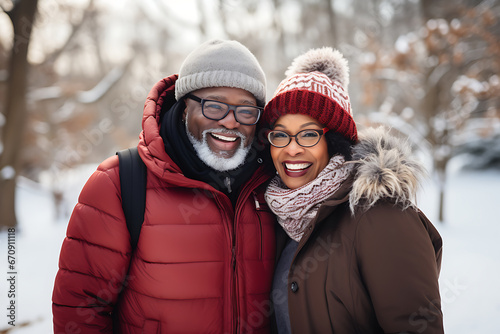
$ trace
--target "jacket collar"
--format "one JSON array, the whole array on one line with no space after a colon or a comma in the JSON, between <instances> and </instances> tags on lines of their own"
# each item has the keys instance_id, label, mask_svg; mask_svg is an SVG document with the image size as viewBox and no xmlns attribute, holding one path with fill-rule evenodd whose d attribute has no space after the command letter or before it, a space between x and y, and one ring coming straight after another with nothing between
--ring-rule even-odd
<instances>
[{"instance_id":1,"label":"jacket collar","mask_svg":"<svg viewBox=\"0 0 500 334\"><path fill-rule=\"evenodd\" d=\"M373 206L376 202L382 199L388 199L400 205L405 209L409 207L415 207L417 190L426 172L422 163L412 156L409 143L388 134L389 130L383 127L366 129L359 134L360 141L353 148L353 161L356 165L354 179L349 196L349 202L352 213L357 207L366 210Z\"/></svg>"},{"instance_id":2,"label":"jacket collar","mask_svg":"<svg viewBox=\"0 0 500 334\"><path fill-rule=\"evenodd\" d=\"M367 129L359 133L360 140L353 148L353 161L349 162L355 164L353 174L343 183L342 187L323 203L319 209L315 219L311 223L311 229L335 211L339 205L348 202L353 215L356 210L366 211L380 200L387 199L402 206L403 209L410 207L416 208L415 200L418 187L426 173L422 163L411 156L411 148L408 143L388 134L388 129L381 127Z\"/></svg>"},{"instance_id":3,"label":"jacket collar","mask_svg":"<svg viewBox=\"0 0 500 334\"><path fill-rule=\"evenodd\" d=\"M162 179L168 179L168 181L173 183L184 182L182 172L165 151L164 144L159 132L160 128L160 113L164 104L171 106L176 102L175 97L175 83L177 79L178 75L172 75L161 80L153 86L147 97L144 107L142 122L142 130L138 147L141 157L149 170L158 177Z\"/></svg>"}]
</instances>

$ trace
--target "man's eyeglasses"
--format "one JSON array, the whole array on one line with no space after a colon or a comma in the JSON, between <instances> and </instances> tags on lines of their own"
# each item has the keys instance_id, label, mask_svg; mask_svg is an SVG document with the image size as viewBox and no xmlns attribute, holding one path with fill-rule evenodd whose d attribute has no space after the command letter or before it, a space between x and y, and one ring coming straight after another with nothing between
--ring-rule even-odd
<instances>
[{"instance_id":1,"label":"man's eyeglasses","mask_svg":"<svg viewBox=\"0 0 500 334\"><path fill-rule=\"evenodd\" d=\"M321 136L328 132L329 128L325 128L321 130L311 129L307 129L300 131L295 135L291 135L283 131L277 130L270 131L267 136L270 144L276 147L281 148L285 147L290 144L292 136L294 137L298 145L305 147L310 147L314 146L320 142Z\"/></svg>"},{"instance_id":2,"label":"man's eyeglasses","mask_svg":"<svg viewBox=\"0 0 500 334\"><path fill-rule=\"evenodd\" d=\"M237 122L243 125L253 125L257 123L264 108L248 105L232 105L225 103L213 100L202 99L198 97L191 94L187 94L186 97L200 103L202 108L202 113L206 118L217 121L223 119L228 115L229 111L234 110L234 116Z\"/></svg>"}]
</instances>

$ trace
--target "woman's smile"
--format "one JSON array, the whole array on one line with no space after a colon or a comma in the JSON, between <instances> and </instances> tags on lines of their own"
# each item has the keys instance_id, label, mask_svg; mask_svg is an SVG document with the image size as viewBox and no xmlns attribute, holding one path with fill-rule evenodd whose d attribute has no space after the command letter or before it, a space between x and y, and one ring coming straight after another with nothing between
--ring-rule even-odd
<instances>
[{"instance_id":1,"label":"woman's smile","mask_svg":"<svg viewBox=\"0 0 500 334\"><path fill-rule=\"evenodd\" d=\"M301 177L306 174L309 170L309 169L313 164L309 162L299 161L284 161L283 164L285 174L290 177Z\"/></svg>"}]
</instances>

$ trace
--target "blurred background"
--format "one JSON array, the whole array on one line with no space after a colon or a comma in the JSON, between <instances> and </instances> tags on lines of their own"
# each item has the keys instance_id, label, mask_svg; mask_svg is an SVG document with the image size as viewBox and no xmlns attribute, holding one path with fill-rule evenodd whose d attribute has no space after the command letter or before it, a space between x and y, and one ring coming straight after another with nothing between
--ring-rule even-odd
<instances>
[{"instance_id":1,"label":"blurred background","mask_svg":"<svg viewBox=\"0 0 500 334\"><path fill-rule=\"evenodd\" d=\"M187 54L201 43L212 38L235 39L247 46L258 58L267 76L269 100L292 59L311 48L331 46L341 51L350 63L350 84L348 88L355 119L360 128L385 124L397 134L409 140L430 171L430 176L419 199L438 228L451 249L444 259L441 286L443 296L450 296L448 305L444 305L446 326L458 333L500 332L500 325L494 316L500 315L500 295L491 293L496 283L479 292L472 288L498 276L500 249L492 238L500 234L498 213L494 210L499 203L500 171L500 0L494 0L207 0L169 1L165 0L119 1L89 0L0 0L0 228L16 227L18 240L26 274L20 271L20 327L14 328L0 322L0 332L50 333L50 295L57 266L57 258L66 225L81 187L99 163L119 150L136 145L141 128L142 108L149 89L161 78L176 73ZM464 317L465 309L473 308L480 295L485 306L472 319ZM495 271L483 276L470 275L485 268ZM464 247L478 251L478 255L461 253ZM1 236L2 252L7 239L5 232ZM6 297L2 289L1 302Z\"/></svg>"}]
</instances>

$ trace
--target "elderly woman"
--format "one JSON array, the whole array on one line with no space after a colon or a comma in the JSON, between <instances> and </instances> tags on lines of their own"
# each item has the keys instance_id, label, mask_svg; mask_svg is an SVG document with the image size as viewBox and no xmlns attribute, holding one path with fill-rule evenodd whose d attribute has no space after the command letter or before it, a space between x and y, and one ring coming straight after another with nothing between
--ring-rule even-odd
<instances>
[{"instance_id":1,"label":"elderly woman","mask_svg":"<svg viewBox=\"0 0 500 334\"><path fill-rule=\"evenodd\" d=\"M272 296L278 333L443 333L443 325L438 280L440 268L442 241L434 226L414 204L416 189L424 169L410 154L410 150L406 143L388 135L385 129L371 129L358 135L347 92L348 78L347 62L339 52L329 47L310 51L294 60L272 99L266 106L263 116L272 129L268 134L272 158L278 175L271 181L266 193L266 201L277 216L283 232L278 238L279 259L275 273Z\"/></svg>"}]
</instances>

